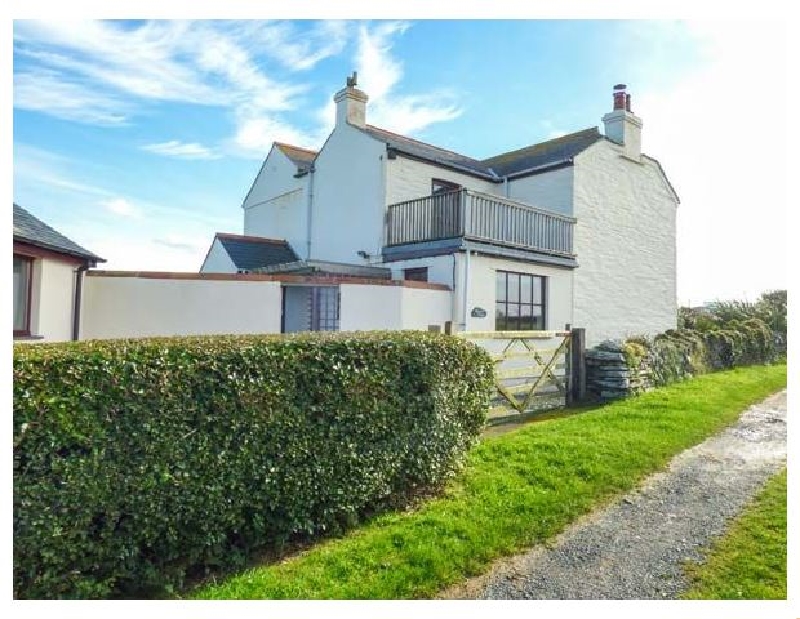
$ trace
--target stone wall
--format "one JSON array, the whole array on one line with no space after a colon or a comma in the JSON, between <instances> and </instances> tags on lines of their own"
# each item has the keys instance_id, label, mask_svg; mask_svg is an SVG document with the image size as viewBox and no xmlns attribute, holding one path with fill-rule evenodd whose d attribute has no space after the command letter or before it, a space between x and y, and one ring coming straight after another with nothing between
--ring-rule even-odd
<instances>
[{"instance_id":1,"label":"stone wall","mask_svg":"<svg viewBox=\"0 0 800 619\"><path fill-rule=\"evenodd\" d=\"M627 364L623 343L616 341L606 340L597 346L586 351L586 373L587 393L592 397L603 400L622 398L649 390L653 387L652 371L646 358L642 359L639 367L633 368Z\"/></svg>"}]
</instances>

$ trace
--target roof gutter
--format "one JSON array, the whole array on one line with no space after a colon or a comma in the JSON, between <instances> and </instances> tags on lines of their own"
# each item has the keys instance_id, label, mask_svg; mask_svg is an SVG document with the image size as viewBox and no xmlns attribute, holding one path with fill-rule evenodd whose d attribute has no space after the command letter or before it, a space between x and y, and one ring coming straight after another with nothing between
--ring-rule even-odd
<instances>
[{"instance_id":1,"label":"roof gutter","mask_svg":"<svg viewBox=\"0 0 800 619\"><path fill-rule=\"evenodd\" d=\"M556 169L574 164L574 158L568 158L529 168L506 175L504 178L512 179L524 176L531 175Z\"/></svg>"}]
</instances>

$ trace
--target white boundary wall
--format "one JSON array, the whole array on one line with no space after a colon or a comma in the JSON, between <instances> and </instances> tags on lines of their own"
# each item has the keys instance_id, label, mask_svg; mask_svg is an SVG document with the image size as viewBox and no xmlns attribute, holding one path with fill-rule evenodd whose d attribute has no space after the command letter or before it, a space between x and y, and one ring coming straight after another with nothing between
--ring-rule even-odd
<instances>
[{"instance_id":1,"label":"white boundary wall","mask_svg":"<svg viewBox=\"0 0 800 619\"><path fill-rule=\"evenodd\" d=\"M280 281L147 278L128 276L90 276L85 278L82 304L81 339L220 334L280 333L281 295Z\"/></svg>"}]
</instances>

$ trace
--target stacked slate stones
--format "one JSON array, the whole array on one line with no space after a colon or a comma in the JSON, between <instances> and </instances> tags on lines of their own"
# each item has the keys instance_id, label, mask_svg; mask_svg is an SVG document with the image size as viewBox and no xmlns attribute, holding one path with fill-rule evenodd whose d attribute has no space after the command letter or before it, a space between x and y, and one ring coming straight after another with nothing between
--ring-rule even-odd
<instances>
[{"instance_id":1,"label":"stacked slate stones","mask_svg":"<svg viewBox=\"0 0 800 619\"><path fill-rule=\"evenodd\" d=\"M650 364L647 358L642 359L641 367L632 369L627 365L624 344L618 341L606 340L597 346L586 351L586 370L587 392L597 398L604 400L623 398L646 390L652 387Z\"/></svg>"}]
</instances>

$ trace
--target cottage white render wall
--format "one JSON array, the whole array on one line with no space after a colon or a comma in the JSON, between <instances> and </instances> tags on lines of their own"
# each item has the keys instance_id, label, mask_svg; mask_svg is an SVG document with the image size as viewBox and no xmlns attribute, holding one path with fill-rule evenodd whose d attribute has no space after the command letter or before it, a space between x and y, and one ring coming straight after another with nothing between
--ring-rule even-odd
<instances>
[{"instance_id":1,"label":"cottage white render wall","mask_svg":"<svg viewBox=\"0 0 800 619\"><path fill-rule=\"evenodd\" d=\"M352 284L341 284L340 289L341 296L340 313L340 331L375 330L427 330L429 325L437 325L444 332L444 323L451 320L452 312L452 293L448 290L439 290L380 285Z\"/></svg>"},{"instance_id":2,"label":"cottage white render wall","mask_svg":"<svg viewBox=\"0 0 800 619\"><path fill-rule=\"evenodd\" d=\"M237 269L235 265L219 240L215 238L209 251L201 267L200 272L217 273L236 273Z\"/></svg>"},{"instance_id":3,"label":"cottage white render wall","mask_svg":"<svg viewBox=\"0 0 800 619\"><path fill-rule=\"evenodd\" d=\"M406 269L417 268L428 268L428 282L441 284L453 287L455 274L454 262L458 256L452 255L442 255L432 257L412 259L385 263L381 266L391 268L393 279L400 280L404 279L403 271Z\"/></svg>"},{"instance_id":4,"label":"cottage white render wall","mask_svg":"<svg viewBox=\"0 0 800 619\"><path fill-rule=\"evenodd\" d=\"M493 183L468 175L398 155L395 159L387 161L386 194L386 204L392 204L431 195L431 182L433 178L440 179L456 183L465 188L501 196L502 185Z\"/></svg>"},{"instance_id":5,"label":"cottage white render wall","mask_svg":"<svg viewBox=\"0 0 800 619\"><path fill-rule=\"evenodd\" d=\"M621 156L622 148L607 141L600 141L576 157L574 176L575 214L578 220L574 234L574 246L579 265L575 272L574 326L586 328L587 344L591 346L605 339L642 334L652 335L676 327L676 201L655 162L643 157L640 164Z\"/></svg>"},{"instance_id":6,"label":"cottage white render wall","mask_svg":"<svg viewBox=\"0 0 800 619\"><path fill-rule=\"evenodd\" d=\"M306 258L307 232L307 190L308 176L293 178L297 171L296 165L277 148L273 147L254 182L253 187L243 203L244 221L244 234L287 240L300 258Z\"/></svg>"},{"instance_id":7,"label":"cottage white render wall","mask_svg":"<svg viewBox=\"0 0 800 619\"><path fill-rule=\"evenodd\" d=\"M280 281L229 281L190 279L160 279L95 275L85 277L83 297L81 339L219 334L280 333L281 295Z\"/></svg>"},{"instance_id":8,"label":"cottage white render wall","mask_svg":"<svg viewBox=\"0 0 800 619\"><path fill-rule=\"evenodd\" d=\"M348 125L340 125L335 128L318 156L314 176L314 190L311 257L315 259L358 264L362 262L355 252L362 250L372 255L379 255L383 244L385 201L384 171L385 145ZM306 252L298 252L302 257Z\"/></svg>"},{"instance_id":9,"label":"cottage white render wall","mask_svg":"<svg viewBox=\"0 0 800 619\"><path fill-rule=\"evenodd\" d=\"M16 342L53 342L68 341L72 339L75 275L76 265L45 258L34 259L32 274L31 306L30 315L31 320L30 329L32 334L39 337L34 340L16 340Z\"/></svg>"},{"instance_id":10,"label":"cottage white render wall","mask_svg":"<svg viewBox=\"0 0 800 619\"><path fill-rule=\"evenodd\" d=\"M499 270L532 274L546 277L546 330L561 330L568 323L574 326L580 326L573 321L572 303L573 297L573 271L569 269L553 267L498 258L471 255L470 260L470 278L468 292L467 315L467 331L495 331L496 273ZM461 276L457 281L455 293L458 309L457 323L463 322L463 270ZM482 318L471 317L471 310L477 306L486 310L486 316ZM465 255L459 255L460 264L465 263Z\"/></svg>"},{"instance_id":11,"label":"cottage white render wall","mask_svg":"<svg viewBox=\"0 0 800 619\"><path fill-rule=\"evenodd\" d=\"M569 216L573 216L573 167L570 166L539 174L508 181L508 198L516 199L534 206Z\"/></svg>"},{"instance_id":12,"label":"cottage white render wall","mask_svg":"<svg viewBox=\"0 0 800 619\"><path fill-rule=\"evenodd\" d=\"M402 330L402 288L398 286L374 286L359 284L341 284L340 289L340 331L375 330Z\"/></svg>"}]
</instances>

